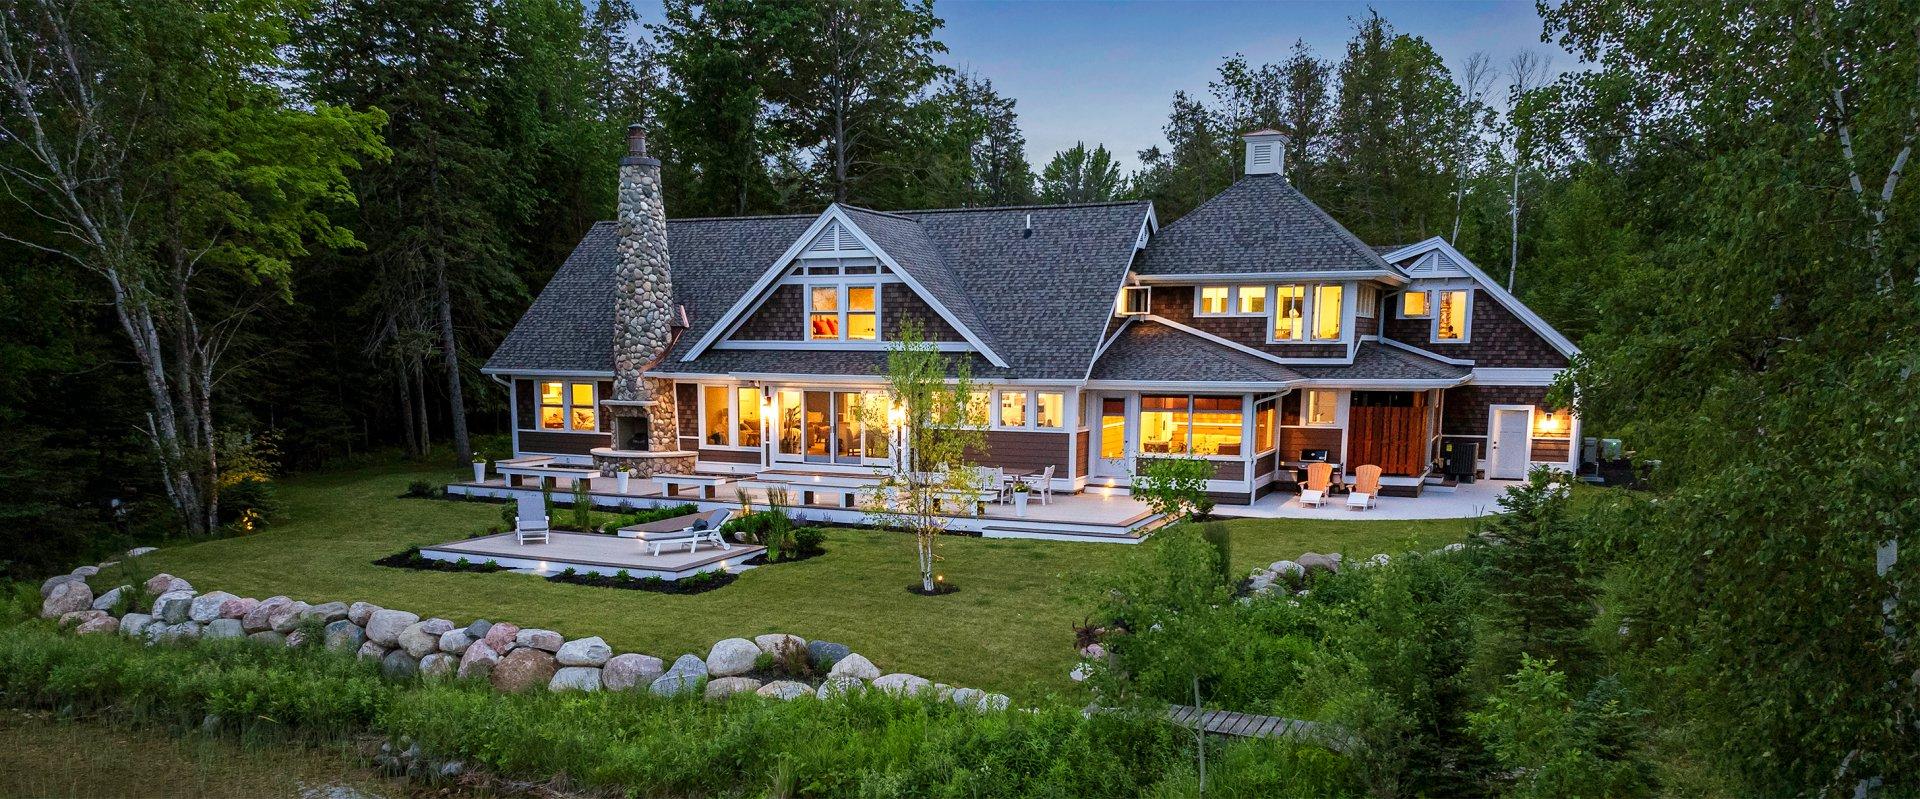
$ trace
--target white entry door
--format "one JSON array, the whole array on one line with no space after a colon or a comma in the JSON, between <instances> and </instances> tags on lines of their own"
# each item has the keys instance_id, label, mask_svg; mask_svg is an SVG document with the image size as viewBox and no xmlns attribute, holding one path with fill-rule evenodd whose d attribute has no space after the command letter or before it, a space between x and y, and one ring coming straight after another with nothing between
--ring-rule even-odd
<instances>
[{"instance_id":1,"label":"white entry door","mask_svg":"<svg viewBox=\"0 0 1920 799\"><path fill-rule=\"evenodd\" d=\"M1531 408L1499 408L1494 410L1492 424L1490 428L1487 476L1494 479L1525 479L1529 454L1528 432L1531 421Z\"/></svg>"},{"instance_id":2,"label":"white entry door","mask_svg":"<svg viewBox=\"0 0 1920 799\"><path fill-rule=\"evenodd\" d=\"M1127 478L1132 473L1132 454L1136 448L1133 440L1135 427L1129 408L1130 399L1125 396L1104 396L1097 399L1096 436L1091 476L1098 478Z\"/></svg>"}]
</instances>

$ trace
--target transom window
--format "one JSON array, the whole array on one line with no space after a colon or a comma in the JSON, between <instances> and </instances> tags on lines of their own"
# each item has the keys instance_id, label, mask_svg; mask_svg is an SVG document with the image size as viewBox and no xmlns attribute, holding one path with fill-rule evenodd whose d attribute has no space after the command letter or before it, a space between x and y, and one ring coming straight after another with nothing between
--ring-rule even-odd
<instances>
[{"instance_id":1,"label":"transom window","mask_svg":"<svg viewBox=\"0 0 1920 799\"><path fill-rule=\"evenodd\" d=\"M877 339L879 288L875 285L815 285L808 288L808 340L872 341Z\"/></svg>"},{"instance_id":2,"label":"transom window","mask_svg":"<svg viewBox=\"0 0 1920 799\"><path fill-rule=\"evenodd\" d=\"M701 387L701 400L702 440L705 445L721 447L759 447L762 443L763 398L759 388L708 385Z\"/></svg>"},{"instance_id":3,"label":"transom window","mask_svg":"<svg viewBox=\"0 0 1920 799\"><path fill-rule=\"evenodd\" d=\"M1241 454L1243 442L1242 398L1187 395L1143 395L1141 399L1139 430L1141 449L1143 453L1210 456L1237 456Z\"/></svg>"},{"instance_id":4,"label":"transom window","mask_svg":"<svg viewBox=\"0 0 1920 799\"><path fill-rule=\"evenodd\" d=\"M1274 287L1274 305L1271 330L1273 342L1306 341L1341 341L1344 335L1344 284L1336 283L1306 285L1280 285Z\"/></svg>"},{"instance_id":5,"label":"transom window","mask_svg":"<svg viewBox=\"0 0 1920 799\"><path fill-rule=\"evenodd\" d=\"M544 381L539 384L539 417L541 429L552 430L595 431L597 427L596 385L591 382Z\"/></svg>"}]
</instances>

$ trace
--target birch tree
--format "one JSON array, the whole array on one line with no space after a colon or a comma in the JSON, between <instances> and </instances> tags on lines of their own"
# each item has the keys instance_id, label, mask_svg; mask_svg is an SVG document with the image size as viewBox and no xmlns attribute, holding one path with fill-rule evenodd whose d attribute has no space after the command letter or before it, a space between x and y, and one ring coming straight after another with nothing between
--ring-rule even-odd
<instances>
[{"instance_id":1,"label":"birch tree","mask_svg":"<svg viewBox=\"0 0 1920 799\"><path fill-rule=\"evenodd\" d=\"M887 376L888 389L882 402L862 403L859 417L866 431L886 430L892 469L882 488L862 498L863 509L875 525L913 533L922 594L936 592L937 541L954 516L973 513L970 498L991 487L983 485L968 456L984 443L984 407L974 406L969 363L964 356L952 362L927 340L917 322L908 321L888 345ZM876 437L868 435L869 455Z\"/></svg>"}]
</instances>

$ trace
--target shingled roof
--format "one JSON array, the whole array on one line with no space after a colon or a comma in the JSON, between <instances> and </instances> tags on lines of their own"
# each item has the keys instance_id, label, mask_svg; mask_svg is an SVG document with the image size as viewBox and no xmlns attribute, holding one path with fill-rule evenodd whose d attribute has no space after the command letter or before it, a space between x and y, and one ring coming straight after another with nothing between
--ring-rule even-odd
<instances>
[{"instance_id":1,"label":"shingled roof","mask_svg":"<svg viewBox=\"0 0 1920 799\"><path fill-rule=\"evenodd\" d=\"M1150 319L1137 318L1131 320L1117 335L1093 367L1088 379L1096 381L1162 382L1280 383L1300 380L1301 375L1291 368Z\"/></svg>"},{"instance_id":2,"label":"shingled roof","mask_svg":"<svg viewBox=\"0 0 1920 799\"><path fill-rule=\"evenodd\" d=\"M1156 234L1134 270L1142 276L1236 273L1280 274L1330 271L1375 272L1385 275L1399 275L1397 270L1279 175L1248 175Z\"/></svg>"},{"instance_id":3,"label":"shingled roof","mask_svg":"<svg viewBox=\"0 0 1920 799\"><path fill-rule=\"evenodd\" d=\"M1293 367L1303 376L1310 380L1335 382L1343 380L1446 381L1457 381L1465 378L1471 370L1467 367L1450 364L1397 347L1373 341L1360 341L1352 365L1342 366L1299 366Z\"/></svg>"},{"instance_id":4,"label":"shingled roof","mask_svg":"<svg viewBox=\"0 0 1920 799\"><path fill-rule=\"evenodd\" d=\"M975 358L974 376L1077 380L1083 378L1111 315L1113 298L1131 261L1139 231L1151 210L1146 200L1075 205L956 209L886 213L843 207L849 218L954 316L1009 364L1004 370ZM684 356L818 217L814 215L668 220L668 246L676 301L686 307L691 325L653 372L692 374L759 372L866 375L878 373L885 354L707 349L690 362ZM538 370L602 373L611 371L612 275L617 254L613 222L602 222L592 228L486 365L492 371Z\"/></svg>"}]
</instances>

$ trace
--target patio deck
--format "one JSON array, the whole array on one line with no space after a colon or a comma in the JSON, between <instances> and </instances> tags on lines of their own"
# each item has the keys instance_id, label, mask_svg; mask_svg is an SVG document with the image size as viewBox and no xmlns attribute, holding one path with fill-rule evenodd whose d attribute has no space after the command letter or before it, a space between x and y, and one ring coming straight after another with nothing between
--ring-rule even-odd
<instances>
[{"instance_id":1,"label":"patio deck","mask_svg":"<svg viewBox=\"0 0 1920 799\"><path fill-rule=\"evenodd\" d=\"M1510 480L1481 480L1456 486L1449 493L1429 486L1419 497L1380 496L1375 507L1363 511L1347 509L1345 495L1330 496L1324 507L1304 507L1299 504L1297 494L1277 492L1266 495L1250 505L1219 505L1215 512L1221 516L1251 518L1303 518L1345 520L1407 520L1473 518L1500 513L1497 502L1508 487L1523 482Z\"/></svg>"},{"instance_id":2,"label":"patio deck","mask_svg":"<svg viewBox=\"0 0 1920 799\"><path fill-rule=\"evenodd\" d=\"M515 533L503 533L421 548L421 555L429 559L455 562L463 558L474 563L492 561L509 568L539 574L549 574L572 568L579 572L612 575L624 570L634 577L655 577L674 580L709 571L742 569L744 562L766 551L763 546L734 544L729 551L706 545L694 553L681 546L657 556L647 554L648 548L637 540L598 534L552 531L548 543L520 544Z\"/></svg>"}]
</instances>

